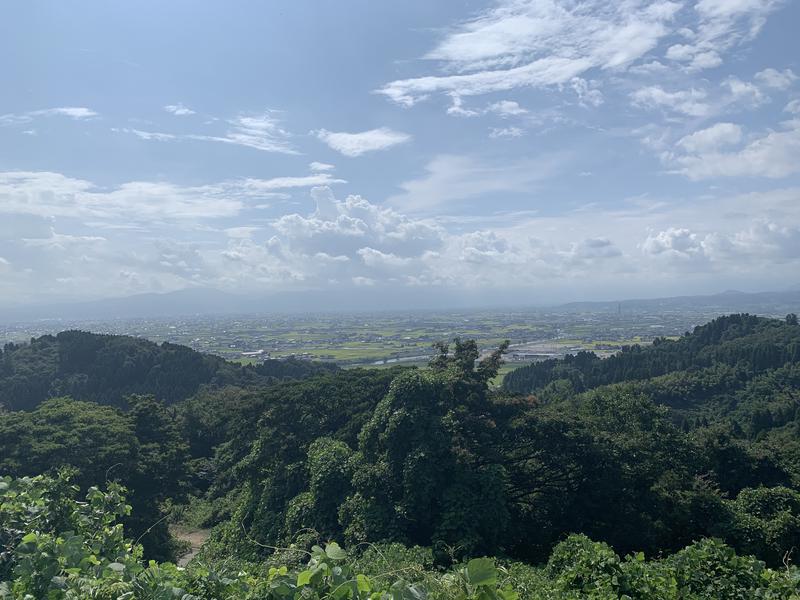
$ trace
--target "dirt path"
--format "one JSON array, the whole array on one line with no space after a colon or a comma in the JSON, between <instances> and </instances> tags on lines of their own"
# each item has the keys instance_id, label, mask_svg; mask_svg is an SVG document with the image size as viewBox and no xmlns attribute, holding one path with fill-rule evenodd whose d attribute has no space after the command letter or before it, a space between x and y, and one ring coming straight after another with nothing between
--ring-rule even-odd
<instances>
[{"instance_id":1,"label":"dirt path","mask_svg":"<svg viewBox=\"0 0 800 600\"><path fill-rule=\"evenodd\" d=\"M180 567L185 567L198 553L200 549L209 536L210 530L199 529L190 531L177 528L172 531L173 536L182 541L188 542L191 546L190 550L185 554L178 558L177 565Z\"/></svg>"}]
</instances>

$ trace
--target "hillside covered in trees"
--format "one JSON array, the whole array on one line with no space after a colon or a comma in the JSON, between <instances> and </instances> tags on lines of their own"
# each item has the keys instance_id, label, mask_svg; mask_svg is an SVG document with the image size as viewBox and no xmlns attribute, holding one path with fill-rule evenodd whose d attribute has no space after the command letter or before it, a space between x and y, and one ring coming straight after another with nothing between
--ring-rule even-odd
<instances>
[{"instance_id":1,"label":"hillside covered in trees","mask_svg":"<svg viewBox=\"0 0 800 600\"><path fill-rule=\"evenodd\" d=\"M70 332L3 349L0 381L0 477L0 494L16 493L0 530L0 577L12 583L0 588L0 598L24 598L23 590L73 590L93 577L118 586L120 597L151 598L139 591L142 578L200 598L275 597L432 598L798 598L800 574L794 565L800 546L800 326L791 314L785 321L733 314L713 321L676 340L659 340L603 360L586 353L524 367L508 375L504 389L491 389L505 347L480 360L474 341L440 344L428 368L334 370L308 363L243 367L167 344ZM78 530L75 553L93 535L63 515L81 513L72 503L86 493L112 505L102 527L116 548L98 564L35 566L30 555L38 545L57 544L57 533ZM140 563L139 554L163 561L175 558L176 547L165 524L180 520L213 529L211 537L186 573ZM38 498L48 506L72 506L39 523L25 520L23 504ZM130 513L124 508L116 481L126 487ZM20 479L43 473L56 478Z\"/></svg>"},{"instance_id":2,"label":"hillside covered in trees","mask_svg":"<svg viewBox=\"0 0 800 600\"><path fill-rule=\"evenodd\" d=\"M6 344L0 352L0 406L10 410L29 410L50 397L65 396L109 405L124 406L126 397L135 394L150 394L168 404L184 400L198 391L201 386L246 385L261 385L286 378L296 378L335 369L335 365L297 360L268 360L254 366L242 366L212 355L199 353L187 347L169 343L157 344L143 339L126 336L102 335L79 331L64 331L55 336L47 335L34 339L28 344Z\"/></svg>"}]
</instances>

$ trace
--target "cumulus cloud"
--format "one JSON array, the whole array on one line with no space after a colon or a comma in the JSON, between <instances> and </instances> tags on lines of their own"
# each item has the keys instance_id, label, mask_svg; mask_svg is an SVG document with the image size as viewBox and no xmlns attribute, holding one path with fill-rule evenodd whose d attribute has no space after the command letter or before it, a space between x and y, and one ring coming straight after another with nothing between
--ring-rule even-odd
<instances>
[{"instance_id":1,"label":"cumulus cloud","mask_svg":"<svg viewBox=\"0 0 800 600\"><path fill-rule=\"evenodd\" d=\"M746 82L736 77L730 76L721 85L729 91L729 96L728 101L732 103L736 103L751 107L757 107L770 101L769 99L761 90L758 86L750 82Z\"/></svg>"},{"instance_id":2,"label":"cumulus cloud","mask_svg":"<svg viewBox=\"0 0 800 600\"><path fill-rule=\"evenodd\" d=\"M695 261L699 259L705 259L705 254L702 242L698 235L686 228L678 228L672 227L665 230L648 234L641 246L644 253L651 256L656 256L679 261Z\"/></svg>"},{"instance_id":3,"label":"cumulus cloud","mask_svg":"<svg viewBox=\"0 0 800 600\"><path fill-rule=\"evenodd\" d=\"M334 150L348 157L357 157L369 152L384 150L411 140L411 135L384 127L357 133L333 132L323 129L315 132L316 136Z\"/></svg>"},{"instance_id":4,"label":"cumulus cloud","mask_svg":"<svg viewBox=\"0 0 800 600\"><path fill-rule=\"evenodd\" d=\"M758 219L746 228L730 232L713 231L703 235L686 228L670 228L649 234L641 246L644 254L668 263L677 268L695 269L701 266L708 269L715 267L724 269L729 267L746 268L759 264L771 264L791 262L800 259L800 227L779 225L766 219Z\"/></svg>"},{"instance_id":5,"label":"cumulus cloud","mask_svg":"<svg viewBox=\"0 0 800 600\"><path fill-rule=\"evenodd\" d=\"M683 138L678 144L687 152L681 153L667 153L664 157L667 163L674 167L674 171L695 180L719 177L751 177L782 178L800 171L800 164L795 158L800 155L800 120L794 119L783 124L781 130L769 132L759 137L753 137L740 148L723 150L722 146L736 145L741 133L737 126L732 124L719 124Z\"/></svg>"},{"instance_id":6,"label":"cumulus cloud","mask_svg":"<svg viewBox=\"0 0 800 600\"><path fill-rule=\"evenodd\" d=\"M507 219L463 221L450 228L448 220L416 217L355 195L339 200L328 186L312 188L313 210L231 225L231 219L249 199L265 192L250 188L241 181L217 184L204 189L165 188L161 190L138 188L120 196L120 189L96 188L84 181L51 179L28 182L57 192L52 197L40 196L49 215L7 212L0 221L0 254L6 261L3 280L38 295L82 296L176 289L189 286L232 287L244 291L366 286L381 290L403 287L469 290L533 289L545 282L550 287L621 279L651 285L668 277L716 272L764 272L765 264L779 272L791 272L800 258L800 224L795 211L800 191L792 189L687 205L684 212L632 205L628 212L591 211L544 217L531 212L508 215ZM140 224L147 232L119 230L107 236L87 228L88 219L128 218L143 207L151 216ZM182 189L194 206L209 195L226 194L232 204L215 211L206 208L202 219L175 200L176 189ZM175 220L158 229L155 221L178 217L196 227L183 242ZM158 216L145 198L143 205L122 206L155 194L167 205ZM33 280L47 282L34 288L24 282L26 268ZM66 192L78 195L74 202L58 197ZM17 209L2 196L0 207ZM675 219L696 225L665 224ZM107 195L96 200L91 194Z\"/></svg>"},{"instance_id":7,"label":"cumulus cloud","mask_svg":"<svg viewBox=\"0 0 800 600\"><path fill-rule=\"evenodd\" d=\"M309 163L309 169L313 172L323 172L335 170L335 166L331 164L316 161L312 161L314 162Z\"/></svg>"},{"instance_id":8,"label":"cumulus cloud","mask_svg":"<svg viewBox=\"0 0 800 600\"><path fill-rule=\"evenodd\" d=\"M718 123L705 129L699 130L680 139L676 144L688 152L695 153L717 150L721 147L738 144L742 138L742 130L739 125L732 123Z\"/></svg>"},{"instance_id":9,"label":"cumulus cloud","mask_svg":"<svg viewBox=\"0 0 800 600\"><path fill-rule=\"evenodd\" d=\"M768 68L756 73L755 78L758 82L768 87L780 90L788 89L798 78L791 69L786 69L779 71L773 68Z\"/></svg>"},{"instance_id":10,"label":"cumulus cloud","mask_svg":"<svg viewBox=\"0 0 800 600\"><path fill-rule=\"evenodd\" d=\"M669 91L664 90L661 86L655 85L644 87L634 91L630 96L635 106L647 108L659 108L695 117L706 116L710 111L710 107L705 101L708 95L704 90L696 89Z\"/></svg>"},{"instance_id":11,"label":"cumulus cloud","mask_svg":"<svg viewBox=\"0 0 800 600\"><path fill-rule=\"evenodd\" d=\"M522 115L527 113L528 111L520 106L516 101L502 100L491 104L487 107L487 111L505 117Z\"/></svg>"},{"instance_id":12,"label":"cumulus cloud","mask_svg":"<svg viewBox=\"0 0 800 600\"><path fill-rule=\"evenodd\" d=\"M186 116L191 115L197 113L195 111L187 107L181 103L167 105L163 107L165 111L176 116Z\"/></svg>"}]
</instances>

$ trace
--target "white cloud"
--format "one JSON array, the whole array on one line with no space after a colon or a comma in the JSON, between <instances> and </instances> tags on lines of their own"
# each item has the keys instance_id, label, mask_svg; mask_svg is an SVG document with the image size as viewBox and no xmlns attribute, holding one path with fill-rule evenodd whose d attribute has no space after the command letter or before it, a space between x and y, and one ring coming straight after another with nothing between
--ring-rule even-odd
<instances>
[{"instance_id":1,"label":"white cloud","mask_svg":"<svg viewBox=\"0 0 800 600\"><path fill-rule=\"evenodd\" d=\"M645 108L661 108L695 117L706 116L710 111L710 107L705 101L708 93L699 89L680 90L672 92L665 91L661 86L654 85L641 88L635 91L631 95L634 105Z\"/></svg>"},{"instance_id":2,"label":"white cloud","mask_svg":"<svg viewBox=\"0 0 800 600\"><path fill-rule=\"evenodd\" d=\"M756 73L755 78L758 82L768 87L780 90L788 89L797 79L797 77L790 68L779 71L773 68L768 68Z\"/></svg>"},{"instance_id":3,"label":"white cloud","mask_svg":"<svg viewBox=\"0 0 800 600\"><path fill-rule=\"evenodd\" d=\"M452 104L447 110L447 114L456 116L467 117L473 117L478 116L481 112L471 109L464 108L463 101L460 95L454 93L450 95L451 97Z\"/></svg>"},{"instance_id":4,"label":"white cloud","mask_svg":"<svg viewBox=\"0 0 800 600\"><path fill-rule=\"evenodd\" d=\"M794 114L800 114L800 99L796 99L787 103L783 110L786 112Z\"/></svg>"},{"instance_id":5,"label":"white cloud","mask_svg":"<svg viewBox=\"0 0 800 600\"><path fill-rule=\"evenodd\" d=\"M671 227L664 231L650 232L642 244L642 250L646 255L665 257L671 260L692 261L705 258L702 242L695 233L686 228L677 228Z\"/></svg>"},{"instance_id":6,"label":"white cloud","mask_svg":"<svg viewBox=\"0 0 800 600\"><path fill-rule=\"evenodd\" d=\"M334 179L327 173L295 177L278 177L270 179L254 179L232 180L201 186L181 186L164 182L133 181L111 188L100 187L88 181L68 177L61 174L48 172L0 172L0 214L24 214L44 217L87 218L118 222L151 224L163 222L187 222L236 216L247 207L250 200L273 196L277 190L343 183L342 179Z\"/></svg>"},{"instance_id":7,"label":"white cloud","mask_svg":"<svg viewBox=\"0 0 800 600\"><path fill-rule=\"evenodd\" d=\"M752 83L743 81L736 77L731 76L721 84L728 89L730 93L730 102L739 103L751 107L757 107L770 101L769 98L762 93L758 86Z\"/></svg>"},{"instance_id":8,"label":"white cloud","mask_svg":"<svg viewBox=\"0 0 800 600\"><path fill-rule=\"evenodd\" d=\"M142 139L146 140L165 141L169 141L177 139L179 136L176 135L158 132L152 132L129 128L111 128L115 132L130 133Z\"/></svg>"},{"instance_id":9,"label":"white cloud","mask_svg":"<svg viewBox=\"0 0 800 600\"><path fill-rule=\"evenodd\" d=\"M685 39L685 43L670 45L665 55L667 59L684 63L688 71L698 71L718 67L723 63L723 54L730 49L755 37L759 32L769 14L781 4L780 0L700 0L694 7L693 18L686 22L679 32Z\"/></svg>"},{"instance_id":10,"label":"white cloud","mask_svg":"<svg viewBox=\"0 0 800 600\"><path fill-rule=\"evenodd\" d=\"M232 128L223 136L192 135L184 136L190 139L220 142L248 147L263 151L290 154L297 154L288 141L290 134L280 127L280 122L274 111L268 111L258 114L240 115L228 121Z\"/></svg>"},{"instance_id":11,"label":"white cloud","mask_svg":"<svg viewBox=\"0 0 800 600\"><path fill-rule=\"evenodd\" d=\"M601 91L592 86L595 85L580 77L574 77L570 83L572 88L578 96L581 105L597 107L604 103L604 97Z\"/></svg>"},{"instance_id":12,"label":"white cloud","mask_svg":"<svg viewBox=\"0 0 800 600\"><path fill-rule=\"evenodd\" d=\"M196 134L174 134L166 132L156 132L125 128L111 130L126 133L131 133L142 139L160 141L173 141L190 140L216 142L247 147L262 151L287 154L298 154L289 141L291 134L280 127L280 121L273 110L257 114L240 115L227 121L230 127L227 132L222 135Z\"/></svg>"},{"instance_id":13,"label":"white cloud","mask_svg":"<svg viewBox=\"0 0 800 600\"><path fill-rule=\"evenodd\" d=\"M585 286L588 292L614 280L613 292L618 295L646 286L670 291L677 280L731 273L772 274L776 282L795 273L800 256L800 223L796 210L800 189L683 202L627 204L625 209L594 209L565 215L541 216L531 212L460 222L450 230L446 219L416 218L354 195L338 201L329 188L313 188L314 212L289 214L253 224L243 220L232 226L229 212L209 213L203 218L220 220L203 227L195 214L184 218L197 224L189 242L177 240L180 230L171 222L156 234L153 213L141 224L149 233L120 229L105 237L83 227L63 230L77 219L97 218L95 207L87 214L76 207L87 206L86 182L49 179L40 184L58 195L77 193L79 197L71 201L44 196L46 210L60 205L60 213L44 217L6 213L0 221L0 254L6 261L0 285L13 280L17 297L80 297L176 289L194 286L229 288L245 291L345 288L365 285L380 291L422 287L435 298L437 289L468 290L552 290ZM139 188L123 199L132 206L124 208L114 189L92 189L88 193L111 194L102 201L103 209L125 219L142 207L133 202L144 194ZM241 183L211 186L243 203L259 191L244 189ZM161 194L162 202L173 205L174 198ZM7 196L1 196L0 206L6 207ZM198 205L202 194L192 198Z\"/></svg>"},{"instance_id":14,"label":"white cloud","mask_svg":"<svg viewBox=\"0 0 800 600\"><path fill-rule=\"evenodd\" d=\"M742 131L739 125L731 123L718 123L708 128L697 131L680 139L676 144L688 152L695 153L716 150L724 146L739 144L742 138Z\"/></svg>"},{"instance_id":15,"label":"white cloud","mask_svg":"<svg viewBox=\"0 0 800 600\"><path fill-rule=\"evenodd\" d=\"M256 194L267 191L284 189L330 185L341 183L346 183L346 180L333 178L329 173L318 173L313 175L294 177L279 177L268 179L247 178L235 183L239 188L251 193Z\"/></svg>"},{"instance_id":16,"label":"white cloud","mask_svg":"<svg viewBox=\"0 0 800 600\"><path fill-rule=\"evenodd\" d=\"M62 251L72 246L93 246L97 244L102 244L108 242L107 238L96 236L80 236L57 233L52 227L51 232L49 237L41 238L21 238L24 245L31 247L42 247L53 250Z\"/></svg>"},{"instance_id":17,"label":"white cloud","mask_svg":"<svg viewBox=\"0 0 800 600\"><path fill-rule=\"evenodd\" d=\"M234 227L226 228L224 231L227 237L235 239L248 239L252 238L253 234L262 228L257 227L247 226L240 226L238 227Z\"/></svg>"},{"instance_id":18,"label":"white cloud","mask_svg":"<svg viewBox=\"0 0 800 600\"><path fill-rule=\"evenodd\" d=\"M505 117L526 114L528 111L520 106L516 101L503 100L491 104L487 107L487 111Z\"/></svg>"},{"instance_id":19,"label":"white cloud","mask_svg":"<svg viewBox=\"0 0 800 600\"><path fill-rule=\"evenodd\" d=\"M491 114L506 118L520 116L528 113L528 110L524 109L515 101L503 100L492 103L482 109L469 109L464 107L463 100L458 94L451 94L452 104L447 110L447 114L465 117L475 117L486 114Z\"/></svg>"},{"instance_id":20,"label":"white cloud","mask_svg":"<svg viewBox=\"0 0 800 600\"><path fill-rule=\"evenodd\" d=\"M94 110L84 107L58 107L19 113L11 113L0 116L0 125L13 125L29 123L38 117L44 117L63 116L68 117L74 120L84 120L99 116Z\"/></svg>"},{"instance_id":21,"label":"white cloud","mask_svg":"<svg viewBox=\"0 0 800 600\"><path fill-rule=\"evenodd\" d=\"M165 111L172 114L176 116L186 116L191 115L197 113L195 111L187 107L181 103L176 103L178 104L167 105L163 107Z\"/></svg>"},{"instance_id":22,"label":"white cloud","mask_svg":"<svg viewBox=\"0 0 800 600\"><path fill-rule=\"evenodd\" d=\"M366 266L373 267L391 267L404 266L410 263L412 259L407 257L401 257L391 253L385 253L379 250L369 247L363 247L356 251L358 255Z\"/></svg>"},{"instance_id":23,"label":"white cloud","mask_svg":"<svg viewBox=\"0 0 800 600\"><path fill-rule=\"evenodd\" d=\"M318 161L314 161L309 164L309 169L313 172L323 172L335 170L335 166L331 164L319 162Z\"/></svg>"},{"instance_id":24,"label":"white cloud","mask_svg":"<svg viewBox=\"0 0 800 600\"><path fill-rule=\"evenodd\" d=\"M723 151L711 142L735 143L736 129L728 124L724 129L712 128L698 133L700 137L693 139L690 135L683 139L690 145L682 144L687 151L685 154L669 154L665 157L668 163L675 166L675 171L695 180L719 177L753 177L782 178L800 171L800 163L796 160L800 153L800 120L794 119L783 124L783 130L769 132L760 137L751 138L741 149Z\"/></svg>"},{"instance_id":25,"label":"white cloud","mask_svg":"<svg viewBox=\"0 0 800 600\"><path fill-rule=\"evenodd\" d=\"M389 83L378 91L399 104L409 106L433 93L442 92L464 96L477 95L523 87L540 87L564 84L593 68L623 69L652 50L669 31L669 25L680 7L677 3L658 0L652 2L634 1L618 5L594 0L570 4L556 4L547 0L504 0L473 19L457 26L425 57L441 64L444 70L457 73L397 80Z\"/></svg>"},{"instance_id":26,"label":"white cloud","mask_svg":"<svg viewBox=\"0 0 800 600\"><path fill-rule=\"evenodd\" d=\"M411 135L396 131L386 127L382 127L358 133L333 132L322 129L315 132L316 136L334 150L348 157L358 157L365 153L375 151L387 149L396 145L411 141Z\"/></svg>"},{"instance_id":27,"label":"white cloud","mask_svg":"<svg viewBox=\"0 0 800 600\"><path fill-rule=\"evenodd\" d=\"M728 265L747 268L759 264L771 264L794 261L800 258L800 229L796 226L782 226L765 219L758 219L744 229L730 232L713 231L704 235L685 228L670 228L657 232L651 232L641 246L645 255L670 262L675 266L686 268L713 268L724 268Z\"/></svg>"},{"instance_id":28,"label":"white cloud","mask_svg":"<svg viewBox=\"0 0 800 600\"><path fill-rule=\"evenodd\" d=\"M461 202L490 194L531 193L541 181L551 177L559 167L562 158L555 155L535 160L523 160L499 163L490 163L469 156L439 155L429 162L423 177L402 183L403 193L389 198L389 203L410 212L440 212L442 207L455 202Z\"/></svg>"},{"instance_id":29,"label":"white cloud","mask_svg":"<svg viewBox=\"0 0 800 600\"><path fill-rule=\"evenodd\" d=\"M506 137L515 138L520 137L525 134L524 130L518 127L507 127L503 128L490 128L489 138L499 138Z\"/></svg>"}]
</instances>

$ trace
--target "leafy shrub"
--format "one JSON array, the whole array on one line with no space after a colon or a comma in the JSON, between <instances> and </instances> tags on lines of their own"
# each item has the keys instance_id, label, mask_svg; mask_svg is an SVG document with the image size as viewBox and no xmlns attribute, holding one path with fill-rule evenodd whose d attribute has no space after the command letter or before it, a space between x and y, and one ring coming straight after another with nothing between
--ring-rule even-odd
<instances>
[{"instance_id":1,"label":"leafy shrub","mask_svg":"<svg viewBox=\"0 0 800 600\"><path fill-rule=\"evenodd\" d=\"M440 576L428 576L422 581L411 582L391 564L383 571L370 576L357 572L347 552L334 542L311 548L305 568L296 571L285 566L232 571L224 562L219 565L194 564L188 569L181 569L170 563L141 563L142 548L134 542L124 539L122 527L115 519L129 514L121 486L112 483L106 492L91 487L84 502L74 499L79 489L69 483L69 473L62 473L56 478L44 477L0 480L0 600L276 600L328 598L332 600L421 600L428 597L467 600L517 600L517 596L508 586L500 587L498 571L492 559L473 559L462 568Z\"/></svg>"}]
</instances>

